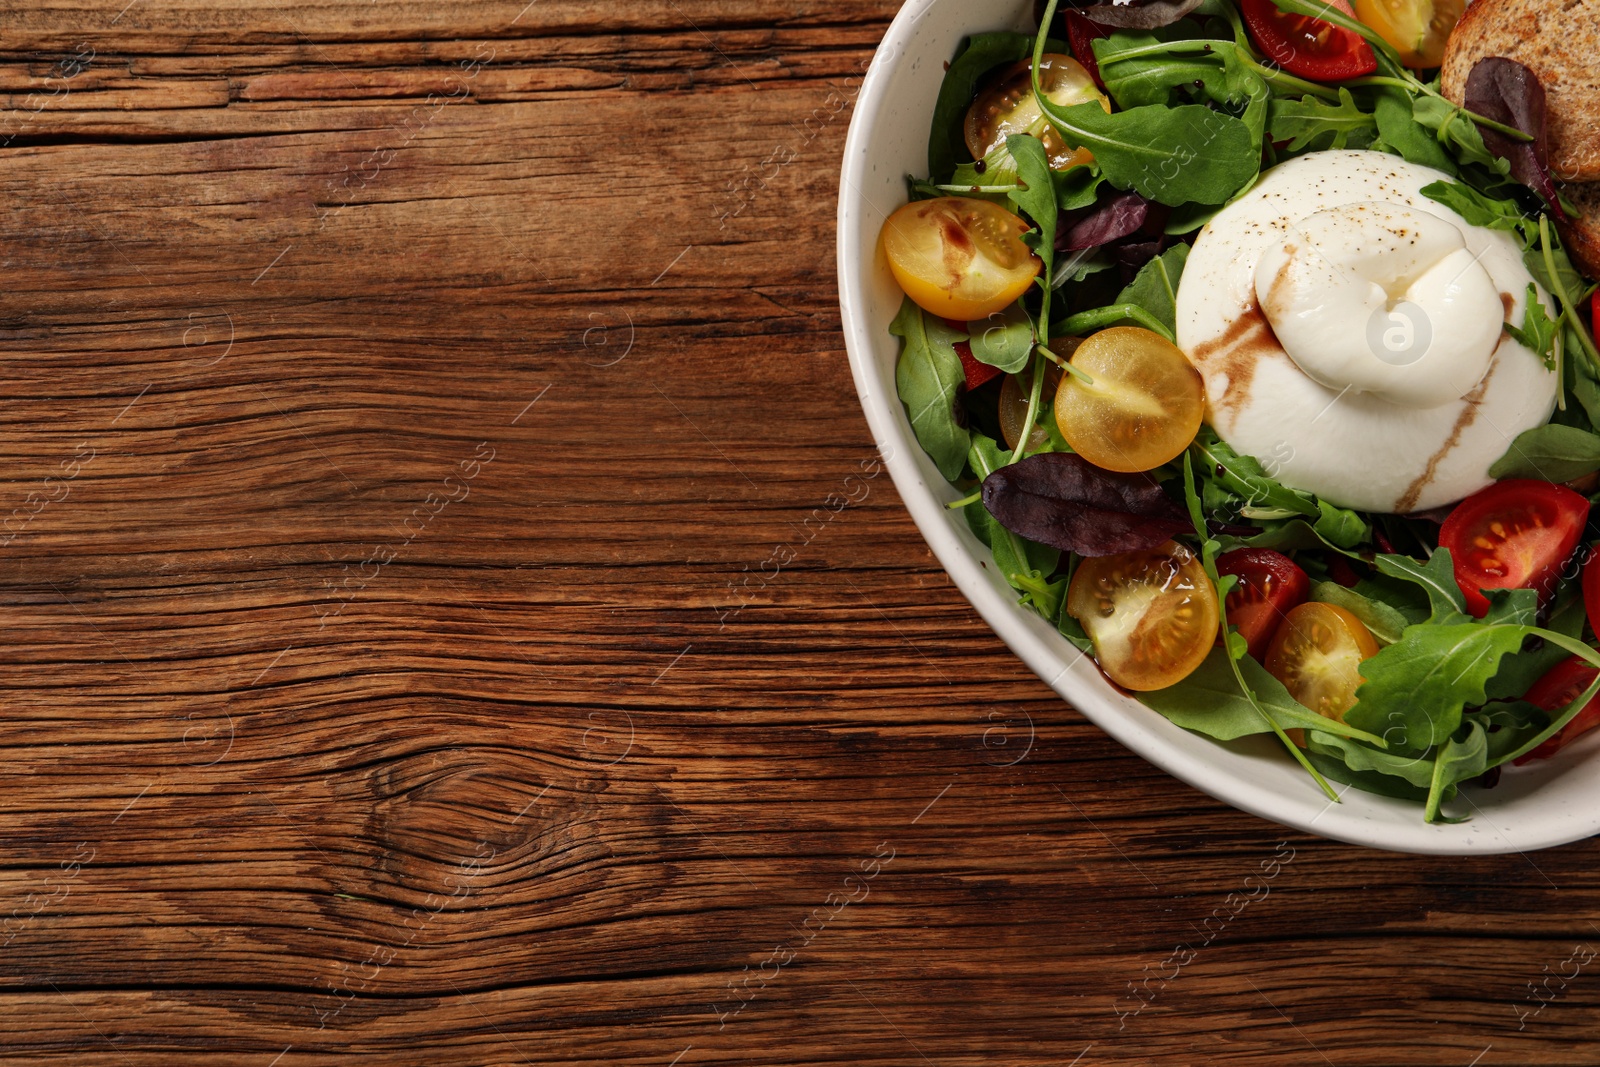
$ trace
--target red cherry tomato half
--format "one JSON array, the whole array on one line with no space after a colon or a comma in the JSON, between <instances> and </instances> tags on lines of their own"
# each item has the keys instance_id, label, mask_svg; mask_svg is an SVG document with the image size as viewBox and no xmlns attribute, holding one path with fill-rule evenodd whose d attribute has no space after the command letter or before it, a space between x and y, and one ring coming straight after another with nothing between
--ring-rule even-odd
<instances>
[{"instance_id":1,"label":"red cherry tomato half","mask_svg":"<svg viewBox=\"0 0 1600 1067\"><path fill-rule=\"evenodd\" d=\"M1221 575L1236 575L1240 580L1227 596L1225 603L1228 625L1236 627L1247 642L1250 655L1262 662L1281 619L1293 608L1306 600L1309 590L1309 579L1305 572L1288 557L1274 550L1242 548L1225 553L1217 559L1217 569Z\"/></svg>"},{"instance_id":2,"label":"red cherry tomato half","mask_svg":"<svg viewBox=\"0 0 1600 1067\"><path fill-rule=\"evenodd\" d=\"M1294 75L1322 81L1341 81L1374 73L1377 68L1376 56L1368 42L1358 34L1320 19L1280 10L1271 0L1241 0L1240 11L1253 40L1269 58ZM1329 6L1353 18L1355 13L1347 0L1329 0Z\"/></svg>"},{"instance_id":3,"label":"red cherry tomato half","mask_svg":"<svg viewBox=\"0 0 1600 1067\"><path fill-rule=\"evenodd\" d=\"M978 361L972 354L969 342L961 340L954 345L965 375L966 386L969 391L977 388L1000 375L1001 371L997 368Z\"/></svg>"},{"instance_id":4,"label":"red cherry tomato half","mask_svg":"<svg viewBox=\"0 0 1600 1067\"><path fill-rule=\"evenodd\" d=\"M1480 590L1534 588L1545 598L1552 592L1561 568L1573 552L1584 529L1590 507L1586 498L1566 487L1532 479L1509 479L1493 484L1460 502L1441 525L1439 544L1451 552L1456 581L1465 595L1468 611L1478 618L1486 614L1490 603Z\"/></svg>"},{"instance_id":5,"label":"red cherry tomato half","mask_svg":"<svg viewBox=\"0 0 1600 1067\"><path fill-rule=\"evenodd\" d=\"M971 350L969 341L962 340L953 344L961 363L965 377L966 386L969 391L976 389L1001 374L1000 369L983 363L975 358ZM968 323L945 319L946 324L953 329L963 332L969 331Z\"/></svg>"},{"instance_id":6,"label":"red cherry tomato half","mask_svg":"<svg viewBox=\"0 0 1600 1067\"><path fill-rule=\"evenodd\" d=\"M1072 56L1087 70L1100 90L1105 91L1105 86L1098 71L1098 66L1092 45L1094 40L1109 38L1112 28L1101 25L1074 11L1063 11L1062 15Z\"/></svg>"},{"instance_id":7,"label":"red cherry tomato half","mask_svg":"<svg viewBox=\"0 0 1600 1067\"><path fill-rule=\"evenodd\" d=\"M1533 684L1523 699L1544 710L1554 712L1564 708L1583 693L1594 681L1599 671L1578 656L1571 656L1559 663ZM1559 732L1514 762L1519 765L1534 759L1548 758L1579 736L1600 723L1600 695L1596 696Z\"/></svg>"},{"instance_id":8,"label":"red cherry tomato half","mask_svg":"<svg viewBox=\"0 0 1600 1067\"><path fill-rule=\"evenodd\" d=\"M1600 620L1600 552L1590 547L1588 560L1585 562L1582 574L1582 593L1586 612L1591 628L1600 633L1596 626L1597 620Z\"/></svg>"}]
</instances>

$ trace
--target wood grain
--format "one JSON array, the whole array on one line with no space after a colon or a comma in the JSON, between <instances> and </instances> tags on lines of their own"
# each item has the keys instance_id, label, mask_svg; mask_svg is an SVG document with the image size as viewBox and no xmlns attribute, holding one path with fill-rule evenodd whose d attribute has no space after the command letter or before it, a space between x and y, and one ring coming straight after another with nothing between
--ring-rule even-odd
<instances>
[{"instance_id":1,"label":"wood grain","mask_svg":"<svg viewBox=\"0 0 1600 1067\"><path fill-rule=\"evenodd\" d=\"M1577 946L1600 945L1595 844L1472 861L1396 856L1319 841L1220 806L1125 752L1057 700L998 643L935 565L879 467L844 364L833 279L832 201L850 100L895 5L649 1L619 9L568 0L470 4L67 2L6 11L0 65L0 339L7 367L0 402L0 590L6 621L0 680L9 727L0 739L0 1060L42 1064L1051 1064L1564 1064L1600 1062L1600 979Z\"/></svg>"}]
</instances>

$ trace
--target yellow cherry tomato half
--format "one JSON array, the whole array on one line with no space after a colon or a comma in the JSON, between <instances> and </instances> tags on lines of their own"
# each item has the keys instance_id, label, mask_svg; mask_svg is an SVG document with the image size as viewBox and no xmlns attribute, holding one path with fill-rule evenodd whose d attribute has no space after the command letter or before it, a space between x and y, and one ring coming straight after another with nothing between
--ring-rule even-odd
<instances>
[{"instance_id":1,"label":"yellow cherry tomato half","mask_svg":"<svg viewBox=\"0 0 1600 1067\"><path fill-rule=\"evenodd\" d=\"M1205 405L1202 379L1182 351L1159 334L1139 327L1111 327L1091 335L1073 353L1070 364L1093 381L1091 385L1075 375L1063 375L1055 398L1054 413L1060 432L1072 449L1097 466L1120 473L1146 471L1172 460L1189 446L1199 429Z\"/></svg>"},{"instance_id":2,"label":"yellow cherry tomato half","mask_svg":"<svg viewBox=\"0 0 1600 1067\"><path fill-rule=\"evenodd\" d=\"M1306 602L1292 609L1279 625L1268 650L1265 665L1268 672L1284 684L1296 701L1323 716L1343 722L1344 713L1356 703L1356 690L1362 683L1360 663L1378 652L1378 644L1368 629L1355 615L1341 607L1317 602Z\"/></svg>"},{"instance_id":3,"label":"yellow cherry tomato half","mask_svg":"<svg viewBox=\"0 0 1600 1067\"><path fill-rule=\"evenodd\" d=\"M1096 660L1109 679L1129 690L1146 691L1168 687L1192 673L1205 659L1217 640L1219 615L1217 594L1196 555L1175 541L1153 549L1085 559L1078 564L1068 589L1067 612L1077 619L1092 642Z\"/></svg>"},{"instance_id":4,"label":"yellow cherry tomato half","mask_svg":"<svg viewBox=\"0 0 1600 1067\"><path fill-rule=\"evenodd\" d=\"M1020 239L1031 228L1020 217L988 201L956 197L943 197L907 203L885 221L880 237L893 275L908 297L929 313L948 319L969 321L983 319L1010 306L1029 288L1043 264Z\"/></svg>"},{"instance_id":5,"label":"yellow cherry tomato half","mask_svg":"<svg viewBox=\"0 0 1600 1067\"><path fill-rule=\"evenodd\" d=\"M1464 12L1466 0L1355 0L1355 11L1357 18L1395 48L1405 66L1416 69L1426 69L1441 66L1447 39Z\"/></svg>"},{"instance_id":6,"label":"yellow cherry tomato half","mask_svg":"<svg viewBox=\"0 0 1600 1067\"><path fill-rule=\"evenodd\" d=\"M1032 88L1031 60L1022 60L1005 70L975 98L964 119L965 142L974 159L981 160L1013 134L1028 133L1040 138L1052 169L1061 170L1094 160L1088 149L1068 147L1042 111ZM1066 107L1096 100L1109 114L1111 107L1108 98L1098 90L1089 72L1074 58L1061 54L1045 54L1040 61L1041 89L1052 103Z\"/></svg>"}]
</instances>

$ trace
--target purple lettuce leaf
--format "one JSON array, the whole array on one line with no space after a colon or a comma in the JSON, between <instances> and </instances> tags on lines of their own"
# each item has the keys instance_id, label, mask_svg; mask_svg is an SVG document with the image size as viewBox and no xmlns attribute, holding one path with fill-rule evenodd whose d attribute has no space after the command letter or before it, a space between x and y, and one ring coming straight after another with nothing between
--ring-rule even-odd
<instances>
[{"instance_id":1,"label":"purple lettuce leaf","mask_svg":"<svg viewBox=\"0 0 1600 1067\"><path fill-rule=\"evenodd\" d=\"M1548 166L1548 137L1544 88L1534 73L1524 65L1503 57L1487 57L1475 62L1467 78L1463 103L1468 110L1529 134L1532 141L1517 141L1491 128L1479 126L1484 146L1496 156L1508 160L1512 177L1539 195L1558 219L1567 220Z\"/></svg>"},{"instance_id":2,"label":"purple lettuce leaf","mask_svg":"<svg viewBox=\"0 0 1600 1067\"><path fill-rule=\"evenodd\" d=\"M994 470L982 483L983 506L1006 528L1026 539L1087 557L1094 557L1153 548L1192 528L1187 511L1146 474L1128 474L1106 471L1071 453L1043 453Z\"/></svg>"}]
</instances>

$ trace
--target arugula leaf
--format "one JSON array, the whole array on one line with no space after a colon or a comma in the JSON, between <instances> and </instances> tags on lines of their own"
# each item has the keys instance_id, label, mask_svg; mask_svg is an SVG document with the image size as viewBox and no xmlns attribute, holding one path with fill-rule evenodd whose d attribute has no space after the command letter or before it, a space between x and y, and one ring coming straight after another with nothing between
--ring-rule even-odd
<instances>
[{"instance_id":1,"label":"arugula leaf","mask_svg":"<svg viewBox=\"0 0 1600 1067\"><path fill-rule=\"evenodd\" d=\"M1445 742L1435 757L1423 821L1431 823L1440 819L1439 809L1443 802L1455 798L1458 783L1482 775L1487 768L1488 748L1486 731L1479 721L1468 721L1464 727L1465 737L1453 736Z\"/></svg>"},{"instance_id":2,"label":"arugula leaf","mask_svg":"<svg viewBox=\"0 0 1600 1067\"><path fill-rule=\"evenodd\" d=\"M1531 221L1524 211L1512 200L1492 198L1461 182L1449 181L1436 181L1421 187L1420 192L1454 211L1470 224L1516 234L1526 249L1531 240L1527 227Z\"/></svg>"},{"instance_id":3,"label":"arugula leaf","mask_svg":"<svg viewBox=\"0 0 1600 1067\"><path fill-rule=\"evenodd\" d=\"M1532 244L1524 251L1524 263L1534 277L1547 291L1565 293L1571 295L1584 293L1589 286L1573 265L1564 249L1558 243L1546 251L1541 242ZM1548 250L1550 264L1544 262ZM1555 270L1549 269L1552 263Z\"/></svg>"},{"instance_id":4,"label":"arugula leaf","mask_svg":"<svg viewBox=\"0 0 1600 1067\"><path fill-rule=\"evenodd\" d=\"M1173 687L1136 694L1140 701L1179 726L1219 740L1230 740L1249 735L1272 732L1272 723L1263 718L1262 711L1282 729L1299 728L1331 731L1353 738L1379 739L1345 724L1325 718L1295 701L1284 686L1248 655L1237 661L1246 683L1256 695L1255 705L1241 688L1228 659L1228 652L1220 645L1213 649L1201 666Z\"/></svg>"},{"instance_id":5,"label":"arugula leaf","mask_svg":"<svg viewBox=\"0 0 1600 1067\"><path fill-rule=\"evenodd\" d=\"M1146 31L1119 30L1107 38L1094 41L1092 46L1101 77L1108 94L1119 108L1126 109L1149 105L1166 105L1174 88L1190 89L1198 82L1204 85L1215 79L1220 90L1224 82L1224 67L1211 55L1190 53L1188 49L1170 51L1159 48L1171 34L1161 35Z\"/></svg>"},{"instance_id":6,"label":"arugula leaf","mask_svg":"<svg viewBox=\"0 0 1600 1067\"><path fill-rule=\"evenodd\" d=\"M1092 653L1093 644L1077 620L1063 610L1059 614L1057 620L1057 627L1062 636L1080 650L1086 653Z\"/></svg>"},{"instance_id":7,"label":"arugula leaf","mask_svg":"<svg viewBox=\"0 0 1600 1067\"><path fill-rule=\"evenodd\" d=\"M1462 109L1442 97L1426 94L1413 98L1413 116L1420 125L1435 132L1438 140L1460 160L1480 164L1501 177L1510 176L1510 166L1506 161L1492 154L1486 147L1476 124L1464 115Z\"/></svg>"},{"instance_id":8,"label":"arugula leaf","mask_svg":"<svg viewBox=\"0 0 1600 1067\"><path fill-rule=\"evenodd\" d=\"M1549 215L1541 213L1537 220L1537 238L1530 241L1524 252L1524 261L1534 276L1554 297L1560 312L1558 319L1561 323L1561 338L1564 343L1582 352L1596 371L1600 371L1600 351L1587 328L1583 327L1578 317L1580 304L1594 291L1575 270L1566 252L1551 228Z\"/></svg>"},{"instance_id":9,"label":"arugula leaf","mask_svg":"<svg viewBox=\"0 0 1600 1067\"><path fill-rule=\"evenodd\" d=\"M1511 444L1505 454L1490 467L1489 473L1492 478L1534 478L1556 483L1569 481L1600 469L1600 436L1571 426L1550 423L1522 432Z\"/></svg>"},{"instance_id":10,"label":"arugula leaf","mask_svg":"<svg viewBox=\"0 0 1600 1067\"><path fill-rule=\"evenodd\" d=\"M1068 168L1064 171L1051 171L1058 206L1061 211L1074 211L1088 206L1096 202L1100 185L1105 179L1093 165L1082 165Z\"/></svg>"},{"instance_id":11,"label":"arugula leaf","mask_svg":"<svg viewBox=\"0 0 1600 1067\"><path fill-rule=\"evenodd\" d=\"M1021 186L1006 195L1038 228L1024 235L1023 239L1043 261L1043 291L1038 321L1041 342L1048 342L1049 308L1053 285L1054 246L1059 213L1054 184L1048 158L1041 142L1029 134L1017 134L1007 137L1006 146L1016 162Z\"/></svg>"},{"instance_id":12,"label":"arugula leaf","mask_svg":"<svg viewBox=\"0 0 1600 1067\"><path fill-rule=\"evenodd\" d=\"M1535 590L1526 588L1482 590L1490 605L1483 619L1484 624L1509 624L1517 626L1532 627L1538 622L1539 596Z\"/></svg>"},{"instance_id":13,"label":"arugula leaf","mask_svg":"<svg viewBox=\"0 0 1600 1067\"><path fill-rule=\"evenodd\" d=\"M947 184L955 186L999 186L1015 184L1017 180L1016 163L1004 144L995 146L981 161L964 162L955 167Z\"/></svg>"},{"instance_id":14,"label":"arugula leaf","mask_svg":"<svg viewBox=\"0 0 1600 1067\"><path fill-rule=\"evenodd\" d=\"M1335 506L1319 499L1317 503L1320 513L1313 526L1314 533L1329 543L1344 548L1351 548L1369 541L1372 533L1369 525L1356 511Z\"/></svg>"},{"instance_id":15,"label":"arugula leaf","mask_svg":"<svg viewBox=\"0 0 1600 1067\"><path fill-rule=\"evenodd\" d=\"M1592 426L1600 428L1600 376L1589 361L1579 357L1580 350L1577 345L1565 345L1567 356L1567 370L1566 381L1573 397L1577 399Z\"/></svg>"},{"instance_id":16,"label":"arugula leaf","mask_svg":"<svg viewBox=\"0 0 1600 1067\"><path fill-rule=\"evenodd\" d=\"M1003 311L992 314L987 319L968 322L969 346L973 357L984 364L998 368L1006 373L1018 373L1026 366L1034 348L1033 325L1026 312L1019 304L1014 304Z\"/></svg>"},{"instance_id":17,"label":"arugula leaf","mask_svg":"<svg viewBox=\"0 0 1600 1067\"><path fill-rule=\"evenodd\" d=\"M1296 517L1286 521L1250 519L1262 528L1260 533L1241 537L1224 535L1222 539L1228 549L1240 547L1271 548L1285 553L1303 550L1330 550L1355 558L1358 554L1353 551L1334 545L1316 533L1314 525L1303 517Z\"/></svg>"},{"instance_id":18,"label":"arugula leaf","mask_svg":"<svg viewBox=\"0 0 1600 1067\"><path fill-rule=\"evenodd\" d=\"M973 433L967 461L980 480L986 477L995 470L1008 465L1012 458L1012 452L1004 448L995 440L981 433Z\"/></svg>"},{"instance_id":19,"label":"arugula leaf","mask_svg":"<svg viewBox=\"0 0 1600 1067\"><path fill-rule=\"evenodd\" d=\"M1251 141L1250 131L1241 120L1196 104L1168 108L1155 103L1107 114L1097 101L1063 107L1038 91L1037 68L1045 47L1045 29L1054 17L1058 0L1049 0L1034 51L1036 97L1044 114L1069 146L1089 148L1101 172L1118 188L1132 188L1148 198L1172 206L1191 201L1222 204L1259 173L1260 158Z\"/></svg>"},{"instance_id":20,"label":"arugula leaf","mask_svg":"<svg viewBox=\"0 0 1600 1067\"><path fill-rule=\"evenodd\" d=\"M1108 114L1095 102L1065 106L1043 99L1043 111L1069 146L1089 148L1102 172L1118 188L1132 188L1149 199L1172 206L1194 201L1205 204L1223 204L1253 179L1259 170L1249 130L1240 120L1199 105L1164 106L1148 105Z\"/></svg>"},{"instance_id":21,"label":"arugula leaf","mask_svg":"<svg viewBox=\"0 0 1600 1067\"><path fill-rule=\"evenodd\" d=\"M1038 233L1025 236L1024 240L1045 260L1047 273L1052 258L1059 211L1052 174L1044 147L1038 139L1028 134L1015 134L1007 138L1006 147L1015 162L1020 186L1007 194L1012 203L1022 210L1038 229Z\"/></svg>"},{"instance_id":22,"label":"arugula leaf","mask_svg":"<svg viewBox=\"0 0 1600 1067\"><path fill-rule=\"evenodd\" d=\"M1266 81L1251 62L1247 61L1238 46L1221 49L1224 60L1227 98L1216 102L1232 106L1243 104L1241 119L1251 134L1253 147L1259 155L1265 138L1273 94Z\"/></svg>"},{"instance_id":23,"label":"arugula leaf","mask_svg":"<svg viewBox=\"0 0 1600 1067\"><path fill-rule=\"evenodd\" d=\"M1381 554L1375 557L1374 563L1382 574L1417 585L1426 593L1432 613L1427 621L1432 624L1447 624L1469 621L1470 617L1466 613L1464 595L1455 579L1453 563L1448 549L1438 549L1426 563L1421 563L1409 557L1391 554Z\"/></svg>"},{"instance_id":24,"label":"arugula leaf","mask_svg":"<svg viewBox=\"0 0 1600 1067\"><path fill-rule=\"evenodd\" d=\"M986 200L1009 209L1006 188L1018 184L1016 162L1003 144L997 146L984 157L981 169L976 161L962 163L956 167L943 188L928 185L931 195L942 196L953 195Z\"/></svg>"},{"instance_id":25,"label":"arugula leaf","mask_svg":"<svg viewBox=\"0 0 1600 1067\"><path fill-rule=\"evenodd\" d=\"M1382 600L1370 598L1336 583L1323 581L1313 584L1310 600L1337 606L1351 612L1366 626L1380 645L1385 646L1396 643L1409 623L1407 618L1394 606Z\"/></svg>"},{"instance_id":26,"label":"arugula leaf","mask_svg":"<svg viewBox=\"0 0 1600 1067\"><path fill-rule=\"evenodd\" d=\"M1268 106L1268 130L1275 141L1289 140L1287 151L1296 152L1309 148L1315 149L1363 147L1377 135L1376 118L1357 107L1349 89L1339 87L1339 103L1335 105L1309 95L1298 99L1275 99Z\"/></svg>"},{"instance_id":27,"label":"arugula leaf","mask_svg":"<svg viewBox=\"0 0 1600 1067\"><path fill-rule=\"evenodd\" d=\"M1269 476L1258 460L1252 457L1240 455L1207 428L1203 427L1191 448L1196 452L1208 479L1214 479L1230 492L1243 499L1246 507L1282 510L1320 520L1322 512L1312 495L1285 487Z\"/></svg>"},{"instance_id":28,"label":"arugula leaf","mask_svg":"<svg viewBox=\"0 0 1600 1067\"><path fill-rule=\"evenodd\" d=\"M1407 628L1400 640L1361 663L1361 674L1365 681L1357 690L1357 702L1346 714L1345 721L1362 729L1382 733L1388 744L1418 752L1447 741L1459 728L1464 707L1485 703L1487 682L1498 672L1502 657L1519 650L1528 627L1468 622L1418 625Z\"/></svg>"},{"instance_id":29,"label":"arugula leaf","mask_svg":"<svg viewBox=\"0 0 1600 1067\"><path fill-rule=\"evenodd\" d=\"M1335 757L1345 766L1354 771L1374 773L1401 779L1413 786L1426 790L1431 783L1433 771L1432 761L1425 756L1405 755L1387 752L1325 732L1308 733L1308 748L1321 754Z\"/></svg>"},{"instance_id":30,"label":"arugula leaf","mask_svg":"<svg viewBox=\"0 0 1600 1067\"><path fill-rule=\"evenodd\" d=\"M1542 358L1548 369L1555 369L1555 348L1556 322L1550 318L1538 296L1535 284L1530 282L1526 294L1523 325L1519 328L1507 323L1504 328L1516 340Z\"/></svg>"},{"instance_id":31,"label":"arugula leaf","mask_svg":"<svg viewBox=\"0 0 1600 1067\"><path fill-rule=\"evenodd\" d=\"M1136 304L1146 309L1173 333L1176 328L1176 293L1190 248L1188 244L1178 243L1160 255L1153 258L1142 267L1132 282L1122 290L1115 300L1116 304Z\"/></svg>"},{"instance_id":32,"label":"arugula leaf","mask_svg":"<svg viewBox=\"0 0 1600 1067\"><path fill-rule=\"evenodd\" d=\"M1163 233L1176 236L1199 230L1222 210L1224 205L1212 205L1186 204L1171 210Z\"/></svg>"},{"instance_id":33,"label":"arugula leaf","mask_svg":"<svg viewBox=\"0 0 1600 1067\"><path fill-rule=\"evenodd\" d=\"M1116 265L1109 255L1098 249L1087 249L1070 253L1066 256L1057 273L1056 283L1058 287L1065 282L1080 282L1090 275L1108 270ZM1070 329L1060 329L1053 331L1057 335L1074 332Z\"/></svg>"},{"instance_id":34,"label":"arugula leaf","mask_svg":"<svg viewBox=\"0 0 1600 1067\"><path fill-rule=\"evenodd\" d=\"M995 564L1001 575L1015 588L1022 592L1034 593L1038 591L1025 589L1018 579L1033 578L1043 583L1043 577L1054 571L1059 561L1060 551L1017 536L1007 537L1003 527L985 510L980 502L974 502L963 509L970 525L982 540L986 540L993 554Z\"/></svg>"},{"instance_id":35,"label":"arugula leaf","mask_svg":"<svg viewBox=\"0 0 1600 1067\"><path fill-rule=\"evenodd\" d=\"M936 317L928 316L907 297L889 328L891 334L902 338L904 342L896 367L897 393L906 406L916 438L945 478L953 482L962 473L971 439L970 432L957 422L958 390L965 385L965 374L953 343L965 337Z\"/></svg>"},{"instance_id":36,"label":"arugula leaf","mask_svg":"<svg viewBox=\"0 0 1600 1067\"><path fill-rule=\"evenodd\" d=\"M1368 598L1385 604L1392 608L1410 625L1427 621L1432 613L1428 599L1422 588L1410 583L1380 573L1361 577L1352 591Z\"/></svg>"},{"instance_id":37,"label":"arugula leaf","mask_svg":"<svg viewBox=\"0 0 1600 1067\"><path fill-rule=\"evenodd\" d=\"M1519 743L1508 751L1506 743L1495 747L1496 754L1489 766L1495 766L1517 759L1530 752L1565 728L1600 692L1600 673L1593 681L1567 705L1558 711L1542 713L1549 719L1543 727L1529 736L1525 734L1517 739ZM1600 658L1594 649L1575 643L1568 649L1575 654L1581 651L1583 659L1591 666L1600 667Z\"/></svg>"},{"instance_id":38,"label":"arugula leaf","mask_svg":"<svg viewBox=\"0 0 1600 1067\"><path fill-rule=\"evenodd\" d=\"M1307 748L1321 757L1315 765L1328 776L1382 794L1425 800L1425 819L1439 819L1439 805L1455 796L1458 784L1484 773L1490 751L1483 722L1465 707L1480 704L1505 672L1502 661L1514 664L1526 636L1543 633L1530 625L1537 613L1537 594L1530 590L1501 590L1492 594L1489 615L1480 623L1460 616L1448 553L1442 549L1427 566L1399 556L1378 556L1379 569L1421 586L1435 602L1434 617L1453 621L1406 626L1398 640L1361 664L1365 682L1358 691L1358 703L1345 714L1346 722L1374 732L1382 726L1391 752L1324 735L1312 735ZM1390 630L1405 618L1398 608L1322 582L1315 593L1349 609L1382 615L1374 620ZM1531 735L1525 729L1497 745L1506 752L1526 742Z\"/></svg>"},{"instance_id":39,"label":"arugula leaf","mask_svg":"<svg viewBox=\"0 0 1600 1067\"><path fill-rule=\"evenodd\" d=\"M1492 703L1464 715L1464 721L1482 723L1485 732L1488 754L1488 767L1496 767L1547 727L1552 720L1551 714L1525 701L1518 700Z\"/></svg>"},{"instance_id":40,"label":"arugula leaf","mask_svg":"<svg viewBox=\"0 0 1600 1067\"><path fill-rule=\"evenodd\" d=\"M1337 755L1331 755L1311 745L1305 754L1315 768L1327 778L1352 786L1365 792L1406 800L1421 802L1426 800L1427 788L1413 786L1401 778L1380 772L1350 769Z\"/></svg>"},{"instance_id":41,"label":"arugula leaf","mask_svg":"<svg viewBox=\"0 0 1600 1067\"><path fill-rule=\"evenodd\" d=\"M1266 127L1268 106L1273 94L1259 68L1238 46L1225 19L1218 19L1209 24L1198 38L1185 35L1188 24L1180 23L1149 33L1121 31L1093 44L1101 78L1114 101L1122 109L1169 103L1176 89L1191 98L1208 100L1237 114L1250 133L1254 150L1259 154Z\"/></svg>"},{"instance_id":42,"label":"arugula leaf","mask_svg":"<svg viewBox=\"0 0 1600 1067\"><path fill-rule=\"evenodd\" d=\"M1380 140L1372 147L1387 147L1407 160L1454 175L1459 172L1453 159L1434 136L1429 136L1416 120L1413 113L1413 98L1409 93L1393 88L1386 88L1376 96L1373 113Z\"/></svg>"},{"instance_id":43,"label":"arugula leaf","mask_svg":"<svg viewBox=\"0 0 1600 1067\"><path fill-rule=\"evenodd\" d=\"M1536 680L1570 655L1569 651L1551 641L1533 642L1535 647L1527 648L1507 656L1502 660L1499 670L1486 687L1486 693L1491 700L1507 700L1521 698ZM1574 594L1555 608L1545 628L1576 640L1580 638L1586 618L1582 597Z\"/></svg>"},{"instance_id":44,"label":"arugula leaf","mask_svg":"<svg viewBox=\"0 0 1600 1067\"><path fill-rule=\"evenodd\" d=\"M962 128L966 112L973 99L978 82L986 72L999 65L1016 61L1029 55L1034 44L1032 35L1012 32L998 32L973 35L947 68L936 100L928 143L928 171L930 178L936 181L951 174L957 164L969 160Z\"/></svg>"}]
</instances>

